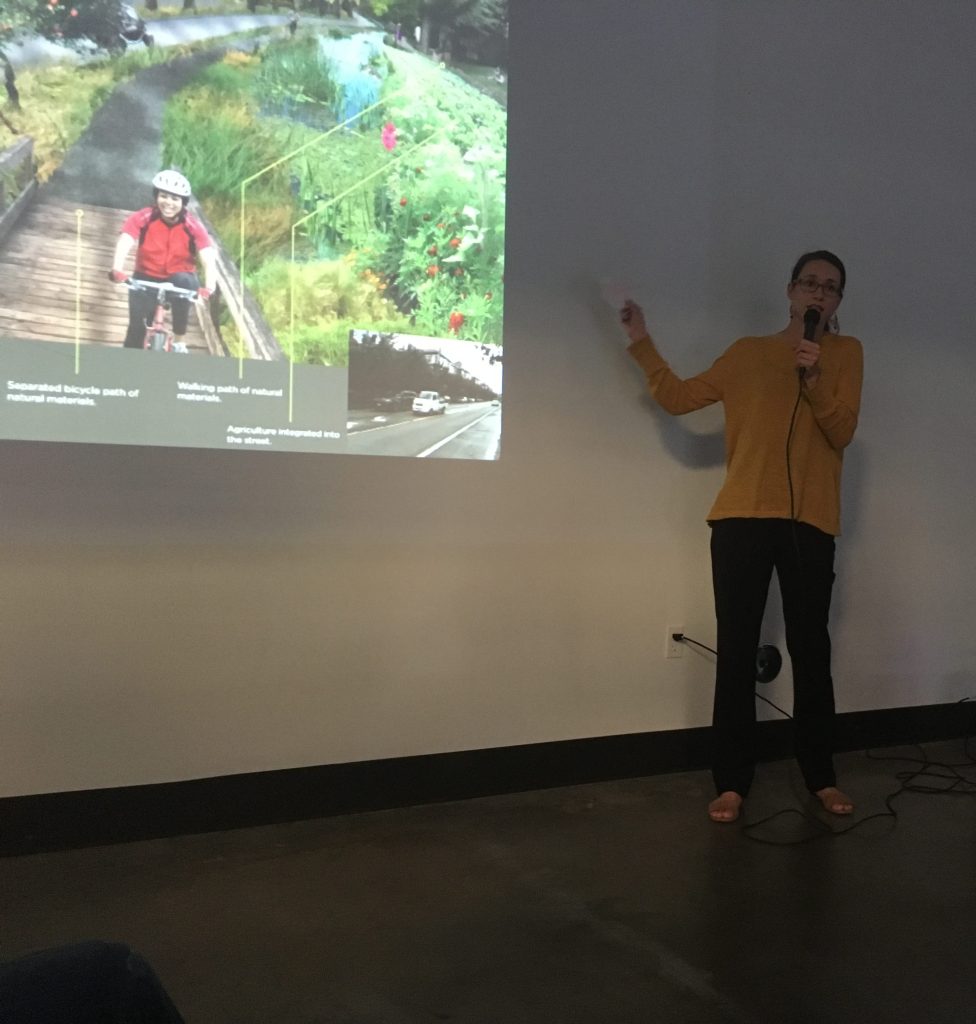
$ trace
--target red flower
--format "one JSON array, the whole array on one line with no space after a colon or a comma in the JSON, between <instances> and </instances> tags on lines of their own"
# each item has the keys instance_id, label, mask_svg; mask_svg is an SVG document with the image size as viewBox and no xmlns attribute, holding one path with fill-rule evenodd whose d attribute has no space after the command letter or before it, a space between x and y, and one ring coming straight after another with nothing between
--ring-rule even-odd
<instances>
[{"instance_id":1,"label":"red flower","mask_svg":"<svg viewBox=\"0 0 976 1024\"><path fill-rule=\"evenodd\" d=\"M453 333L457 334L461 326L464 324L465 318L462 313L456 311L451 313L449 320L450 329Z\"/></svg>"},{"instance_id":2,"label":"red flower","mask_svg":"<svg viewBox=\"0 0 976 1024\"><path fill-rule=\"evenodd\" d=\"M433 256L437 254L437 246L432 244L427 250L427 255Z\"/></svg>"},{"instance_id":3,"label":"red flower","mask_svg":"<svg viewBox=\"0 0 976 1024\"><path fill-rule=\"evenodd\" d=\"M383 145L388 151L392 151L396 147L397 141L397 132L395 126L392 122L387 122L384 126L381 133L381 140Z\"/></svg>"},{"instance_id":4,"label":"red flower","mask_svg":"<svg viewBox=\"0 0 976 1024\"><path fill-rule=\"evenodd\" d=\"M461 240L457 237L453 237L450 241L450 246L455 249L459 247Z\"/></svg>"},{"instance_id":5,"label":"red flower","mask_svg":"<svg viewBox=\"0 0 976 1024\"><path fill-rule=\"evenodd\" d=\"M437 265L429 265L427 268L427 275L430 277L434 277L438 273L438 269Z\"/></svg>"},{"instance_id":6,"label":"red flower","mask_svg":"<svg viewBox=\"0 0 976 1024\"><path fill-rule=\"evenodd\" d=\"M400 198L399 204L402 207L406 206L408 201L406 196Z\"/></svg>"}]
</instances>

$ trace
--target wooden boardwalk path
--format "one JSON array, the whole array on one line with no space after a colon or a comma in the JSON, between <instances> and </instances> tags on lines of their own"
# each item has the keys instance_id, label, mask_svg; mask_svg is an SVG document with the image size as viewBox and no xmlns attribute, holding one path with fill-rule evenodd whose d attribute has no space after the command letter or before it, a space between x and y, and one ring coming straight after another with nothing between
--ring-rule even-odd
<instances>
[{"instance_id":1,"label":"wooden boardwalk path","mask_svg":"<svg viewBox=\"0 0 976 1024\"><path fill-rule=\"evenodd\" d=\"M39 198L29 207L0 248L0 337L101 345L122 346L128 322L128 289L108 281L107 272L111 267L115 243L122 224L129 212L50 198ZM221 355L209 350L195 310L191 309L189 328L185 340L191 353ZM80 248L80 288L76 275Z\"/></svg>"}]
</instances>

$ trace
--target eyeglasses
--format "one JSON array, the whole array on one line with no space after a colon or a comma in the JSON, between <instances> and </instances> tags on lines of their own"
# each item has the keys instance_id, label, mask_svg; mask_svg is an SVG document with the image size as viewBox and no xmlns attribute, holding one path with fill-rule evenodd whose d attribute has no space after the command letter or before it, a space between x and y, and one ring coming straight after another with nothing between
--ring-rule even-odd
<instances>
[{"instance_id":1,"label":"eyeglasses","mask_svg":"<svg viewBox=\"0 0 976 1024\"><path fill-rule=\"evenodd\" d=\"M842 293L839 285L832 281L825 282L821 282L811 276L806 278L798 279L795 283L802 291L811 294L815 293L818 289L822 289L825 297L833 297L838 296Z\"/></svg>"}]
</instances>

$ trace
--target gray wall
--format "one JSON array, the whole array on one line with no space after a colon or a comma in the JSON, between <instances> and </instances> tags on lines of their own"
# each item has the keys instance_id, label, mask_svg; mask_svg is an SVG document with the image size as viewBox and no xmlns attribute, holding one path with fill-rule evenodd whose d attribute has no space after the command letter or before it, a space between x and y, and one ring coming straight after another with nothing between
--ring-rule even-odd
<instances>
[{"instance_id":1,"label":"gray wall","mask_svg":"<svg viewBox=\"0 0 976 1024\"><path fill-rule=\"evenodd\" d=\"M0 793L7 795L173 780L218 774L699 725L709 721L712 664L703 656L663 660L665 627L675 623L706 643L714 638L704 516L722 477L719 409L672 421L647 400L597 285L604 276L630 283L675 369L688 375L704 367L737 335L782 327L789 265L805 247L832 247L847 260L850 280L840 320L865 343L866 379L860 430L847 456L844 525L834 612L835 675L841 711L952 701L976 693L972 438L976 435L972 311L976 83L970 62L976 7L962 0L803 2L513 0L504 437L499 464L3 443L0 501ZM781 616L771 609L765 638L782 645ZM766 692L789 704L788 672Z\"/></svg>"}]
</instances>

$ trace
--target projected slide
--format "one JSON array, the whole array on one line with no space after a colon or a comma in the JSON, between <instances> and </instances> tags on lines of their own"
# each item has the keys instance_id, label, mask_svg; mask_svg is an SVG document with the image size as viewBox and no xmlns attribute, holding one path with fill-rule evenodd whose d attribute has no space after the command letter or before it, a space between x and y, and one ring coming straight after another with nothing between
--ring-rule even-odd
<instances>
[{"instance_id":1,"label":"projected slide","mask_svg":"<svg viewBox=\"0 0 976 1024\"><path fill-rule=\"evenodd\" d=\"M502 415L506 128L506 2L295 2L295 10L243 0L186 17L98 0L74 5L14 3L11 20L0 24L0 69L5 73L6 97L0 112L0 439L481 459L499 458Z\"/></svg>"}]
</instances>

